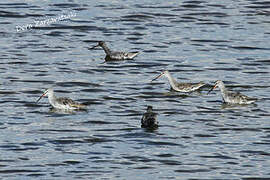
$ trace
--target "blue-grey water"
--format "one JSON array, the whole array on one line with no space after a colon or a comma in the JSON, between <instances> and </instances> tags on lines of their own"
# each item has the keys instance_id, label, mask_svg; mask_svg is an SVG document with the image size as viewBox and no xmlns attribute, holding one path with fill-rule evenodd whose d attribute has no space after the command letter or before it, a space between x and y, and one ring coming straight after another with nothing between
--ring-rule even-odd
<instances>
[{"instance_id":1,"label":"blue-grey water","mask_svg":"<svg viewBox=\"0 0 270 180\"><path fill-rule=\"evenodd\" d=\"M270 68L270 1L235 1L195 0L178 1L150 0L137 1L129 0L97 1L69 0L49 1L45 0L13 1L1 0L0 5L0 118L0 179L230 179L270 179L270 80L269 76ZM54 87L57 96L65 96L89 105L87 111L69 112L50 110L48 99L44 98L36 105L36 100L48 87ZM226 106L222 102L220 91L216 90L207 95L208 90L217 79L224 81L228 88L259 99L255 104L244 106ZM180 82L196 82L203 81L209 84L199 92L188 94L171 92L167 79L163 77L153 83L149 82L165 68ZM100 40L106 41L112 50L141 51L134 60L120 62L104 63L104 50L88 50ZM159 128L153 132L140 128L140 120L148 105L152 105L158 114Z\"/></svg>"}]
</instances>

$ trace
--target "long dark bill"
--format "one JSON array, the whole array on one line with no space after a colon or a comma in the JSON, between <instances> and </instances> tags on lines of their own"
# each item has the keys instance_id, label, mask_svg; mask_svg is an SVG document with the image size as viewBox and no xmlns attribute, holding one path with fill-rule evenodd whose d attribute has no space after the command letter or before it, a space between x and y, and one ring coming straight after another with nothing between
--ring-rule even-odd
<instances>
[{"instance_id":1,"label":"long dark bill","mask_svg":"<svg viewBox=\"0 0 270 180\"><path fill-rule=\"evenodd\" d=\"M92 50L100 46L99 45L99 44L96 45L90 48L87 49Z\"/></svg>"},{"instance_id":2,"label":"long dark bill","mask_svg":"<svg viewBox=\"0 0 270 180\"><path fill-rule=\"evenodd\" d=\"M151 82L156 80L162 76L164 74L162 73L156 77L155 78L151 80Z\"/></svg>"},{"instance_id":3,"label":"long dark bill","mask_svg":"<svg viewBox=\"0 0 270 180\"><path fill-rule=\"evenodd\" d=\"M208 92L207 95L213 90L217 87L216 86L215 84Z\"/></svg>"},{"instance_id":4,"label":"long dark bill","mask_svg":"<svg viewBox=\"0 0 270 180\"><path fill-rule=\"evenodd\" d=\"M46 93L43 93L36 102L37 104L42 98L43 97L44 97Z\"/></svg>"}]
</instances>

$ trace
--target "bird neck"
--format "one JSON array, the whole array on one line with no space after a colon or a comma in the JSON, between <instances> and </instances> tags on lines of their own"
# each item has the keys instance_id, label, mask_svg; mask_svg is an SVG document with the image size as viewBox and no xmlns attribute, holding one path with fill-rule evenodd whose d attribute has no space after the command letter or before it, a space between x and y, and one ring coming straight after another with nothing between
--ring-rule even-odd
<instances>
[{"instance_id":1,"label":"bird neck","mask_svg":"<svg viewBox=\"0 0 270 180\"><path fill-rule=\"evenodd\" d=\"M167 77L172 88L176 88L176 81L169 73L165 75L167 76L165 77Z\"/></svg>"},{"instance_id":2,"label":"bird neck","mask_svg":"<svg viewBox=\"0 0 270 180\"><path fill-rule=\"evenodd\" d=\"M220 83L219 87L222 94L224 94L228 91L227 90L225 86L224 83Z\"/></svg>"},{"instance_id":3,"label":"bird neck","mask_svg":"<svg viewBox=\"0 0 270 180\"><path fill-rule=\"evenodd\" d=\"M111 54L111 50L109 49L105 43L101 45L103 46L102 47L106 54L109 55Z\"/></svg>"},{"instance_id":4,"label":"bird neck","mask_svg":"<svg viewBox=\"0 0 270 180\"><path fill-rule=\"evenodd\" d=\"M48 97L50 104L54 104L56 99L56 96L55 96L53 91L49 93L48 96Z\"/></svg>"}]
</instances>

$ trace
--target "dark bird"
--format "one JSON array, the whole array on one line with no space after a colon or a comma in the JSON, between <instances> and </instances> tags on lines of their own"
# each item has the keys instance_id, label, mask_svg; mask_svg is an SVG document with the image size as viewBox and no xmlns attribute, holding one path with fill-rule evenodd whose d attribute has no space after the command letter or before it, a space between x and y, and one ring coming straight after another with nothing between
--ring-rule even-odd
<instances>
[{"instance_id":1,"label":"dark bird","mask_svg":"<svg viewBox=\"0 0 270 180\"><path fill-rule=\"evenodd\" d=\"M152 106L148 106L147 108L147 112L143 114L143 116L141 120L141 127L144 128L158 128L157 113L153 112L153 108Z\"/></svg>"}]
</instances>

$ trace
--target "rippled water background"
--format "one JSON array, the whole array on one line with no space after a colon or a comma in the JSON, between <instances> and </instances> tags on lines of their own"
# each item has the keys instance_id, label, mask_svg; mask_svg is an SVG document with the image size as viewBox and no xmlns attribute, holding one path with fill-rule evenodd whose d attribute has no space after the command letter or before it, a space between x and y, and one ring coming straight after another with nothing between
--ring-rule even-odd
<instances>
[{"instance_id":1,"label":"rippled water background","mask_svg":"<svg viewBox=\"0 0 270 180\"><path fill-rule=\"evenodd\" d=\"M0 155L0 177L8 179L73 179L77 178L92 179L237 179L270 178L270 100L269 95L270 87L269 70L270 60L269 56L270 28L270 1L248 1L244 0L234 1L184 1L172 2L160 0L134 1L130 0L98 1L40 1L13 1L0 3L0 35L1 39L0 72ZM167 80L162 78L154 83L149 83L160 71L167 68L178 81L189 82L203 81L209 84L220 78L229 88L260 99L255 105L229 107L222 104L219 90L213 91L210 95L206 95L209 85L199 93L183 94L170 92ZM34 103L45 89L53 86L58 96L67 96L77 101L89 104L88 112L65 112L51 111L48 101L45 97L38 105ZM134 61L103 63L105 55L102 50L88 50L100 40L105 40L113 50L141 51ZM157 131L149 131L140 128L140 119L147 105L152 105L159 114L158 118L160 126ZM77 16L50 24L17 32L16 26L23 26L73 12Z\"/></svg>"}]
</instances>

